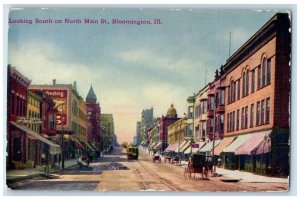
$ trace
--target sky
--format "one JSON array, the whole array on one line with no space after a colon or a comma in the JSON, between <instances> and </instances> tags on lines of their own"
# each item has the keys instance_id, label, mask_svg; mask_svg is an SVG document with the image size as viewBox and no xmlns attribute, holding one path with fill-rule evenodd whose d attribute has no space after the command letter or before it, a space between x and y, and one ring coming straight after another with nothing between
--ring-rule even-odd
<instances>
[{"instance_id":1,"label":"sky","mask_svg":"<svg viewBox=\"0 0 300 200\"><path fill-rule=\"evenodd\" d=\"M142 109L154 107L154 117L159 117L166 114L167 110L173 103L179 117L187 112L187 98L200 90L209 82L213 80L215 70L225 63L229 56L229 36L231 32L230 56L269 20L278 11L272 10L264 11L260 10L200 9L177 9L157 8L153 9L119 8L28 8L12 10L9 15L10 20L33 20L33 24L23 23L9 23L8 42L8 63L15 67L32 81L32 84L52 84L52 79L56 79L57 84L70 84L76 81L79 94L85 98L91 85L92 85L101 107L101 113L113 113L115 128L115 132L120 143L124 141L131 142L135 134L136 122L140 121ZM131 24L111 24L112 19L129 20L147 20L160 19L162 24L145 24L141 25ZM84 19L105 19L110 24L84 24ZM55 19L65 21L65 18L76 20L80 19L82 23L55 23ZM35 19L51 19L53 23L34 23Z\"/></svg>"}]
</instances>

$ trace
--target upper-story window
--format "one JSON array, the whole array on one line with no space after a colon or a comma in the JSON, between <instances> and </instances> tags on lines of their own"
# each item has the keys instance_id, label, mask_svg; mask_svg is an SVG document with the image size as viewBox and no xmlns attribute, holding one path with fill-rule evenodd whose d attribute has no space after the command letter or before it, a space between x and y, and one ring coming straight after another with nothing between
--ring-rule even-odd
<instances>
[{"instance_id":1,"label":"upper-story window","mask_svg":"<svg viewBox=\"0 0 300 200\"><path fill-rule=\"evenodd\" d=\"M254 104L251 104L251 108L250 121L250 127L252 128L254 124Z\"/></svg>"},{"instance_id":2,"label":"upper-story window","mask_svg":"<svg viewBox=\"0 0 300 200\"><path fill-rule=\"evenodd\" d=\"M189 119L193 118L193 108L194 107L190 106L188 112L188 117Z\"/></svg>"},{"instance_id":3,"label":"upper-story window","mask_svg":"<svg viewBox=\"0 0 300 200\"><path fill-rule=\"evenodd\" d=\"M269 123L270 121L270 98L267 98L266 101L266 123Z\"/></svg>"},{"instance_id":4,"label":"upper-story window","mask_svg":"<svg viewBox=\"0 0 300 200\"><path fill-rule=\"evenodd\" d=\"M271 59L268 59L267 62L267 84L270 84L271 82Z\"/></svg>"},{"instance_id":5,"label":"upper-story window","mask_svg":"<svg viewBox=\"0 0 300 200\"><path fill-rule=\"evenodd\" d=\"M218 91L215 95L215 107L218 108L219 102L219 93Z\"/></svg>"},{"instance_id":6,"label":"upper-story window","mask_svg":"<svg viewBox=\"0 0 300 200\"><path fill-rule=\"evenodd\" d=\"M231 103L231 92L230 83L228 87L227 86L228 91L227 89L228 93L228 104Z\"/></svg>"},{"instance_id":7,"label":"upper-story window","mask_svg":"<svg viewBox=\"0 0 300 200\"><path fill-rule=\"evenodd\" d=\"M248 128L248 106L246 106L245 109L245 127L243 128Z\"/></svg>"},{"instance_id":8,"label":"upper-story window","mask_svg":"<svg viewBox=\"0 0 300 200\"><path fill-rule=\"evenodd\" d=\"M254 93L255 89L255 69L253 69L251 75L252 73L251 78L252 76L251 89L251 93Z\"/></svg>"},{"instance_id":9,"label":"upper-story window","mask_svg":"<svg viewBox=\"0 0 300 200\"><path fill-rule=\"evenodd\" d=\"M208 104L209 102L208 107L209 110L213 110L214 108L214 96L211 96L209 97L209 101Z\"/></svg>"},{"instance_id":10,"label":"upper-story window","mask_svg":"<svg viewBox=\"0 0 300 200\"><path fill-rule=\"evenodd\" d=\"M266 84L266 66L267 62L266 64L266 58L263 58L262 69L262 86L263 88Z\"/></svg>"},{"instance_id":11,"label":"upper-story window","mask_svg":"<svg viewBox=\"0 0 300 200\"><path fill-rule=\"evenodd\" d=\"M241 99L240 98L240 78L237 83L238 84L237 87L237 100Z\"/></svg>"},{"instance_id":12,"label":"upper-story window","mask_svg":"<svg viewBox=\"0 0 300 200\"><path fill-rule=\"evenodd\" d=\"M242 116L241 123L241 129L244 129L245 125L245 122L244 124L245 120L245 114L244 116L245 112L244 114L244 108L242 108L242 114L241 118Z\"/></svg>"},{"instance_id":13,"label":"upper-story window","mask_svg":"<svg viewBox=\"0 0 300 200\"><path fill-rule=\"evenodd\" d=\"M261 102L261 124L264 124L264 116L265 112L264 114L265 109L264 111L265 102L263 99Z\"/></svg>"},{"instance_id":14,"label":"upper-story window","mask_svg":"<svg viewBox=\"0 0 300 200\"><path fill-rule=\"evenodd\" d=\"M223 105L225 104L225 90L223 89L220 90L220 95L219 100L220 98L220 104Z\"/></svg>"},{"instance_id":15,"label":"upper-story window","mask_svg":"<svg viewBox=\"0 0 300 200\"><path fill-rule=\"evenodd\" d=\"M234 92L234 86L233 79L230 84L231 92L231 102L234 102L235 101Z\"/></svg>"},{"instance_id":16,"label":"upper-story window","mask_svg":"<svg viewBox=\"0 0 300 200\"><path fill-rule=\"evenodd\" d=\"M203 107L202 112L203 110L202 114L206 114L207 112L207 100L203 100L205 101L202 101L202 105Z\"/></svg>"},{"instance_id":17,"label":"upper-story window","mask_svg":"<svg viewBox=\"0 0 300 200\"><path fill-rule=\"evenodd\" d=\"M226 118L227 122L227 132L231 131L230 130L230 124L229 113L227 113L227 120Z\"/></svg>"},{"instance_id":18,"label":"upper-story window","mask_svg":"<svg viewBox=\"0 0 300 200\"><path fill-rule=\"evenodd\" d=\"M244 70L242 78L243 83L242 81L242 95L244 98L245 94L246 80L246 74Z\"/></svg>"},{"instance_id":19,"label":"upper-story window","mask_svg":"<svg viewBox=\"0 0 300 200\"><path fill-rule=\"evenodd\" d=\"M219 127L219 131L222 132L224 131L224 115L222 115L224 114L220 115L219 120L219 125L220 123Z\"/></svg>"},{"instance_id":20,"label":"upper-story window","mask_svg":"<svg viewBox=\"0 0 300 200\"><path fill-rule=\"evenodd\" d=\"M260 89L261 85L261 65L259 65L258 68L258 72L257 85L257 90Z\"/></svg>"},{"instance_id":21,"label":"upper-story window","mask_svg":"<svg viewBox=\"0 0 300 200\"><path fill-rule=\"evenodd\" d=\"M246 86L245 91L245 95L246 97L249 93L249 69L247 69L246 74L246 84L245 88Z\"/></svg>"},{"instance_id":22,"label":"upper-story window","mask_svg":"<svg viewBox=\"0 0 300 200\"><path fill-rule=\"evenodd\" d=\"M239 130L239 126L240 122L239 124L240 119L239 121L240 114L240 110L238 108L237 113L237 115L236 122L237 120L236 125L236 130Z\"/></svg>"},{"instance_id":23,"label":"upper-story window","mask_svg":"<svg viewBox=\"0 0 300 200\"><path fill-rule=\"evenodd\" d=\"M259 126L260 124L260 103L258 100L257 105L256 118L256 126Z\"/></svg>"}]
</instances>

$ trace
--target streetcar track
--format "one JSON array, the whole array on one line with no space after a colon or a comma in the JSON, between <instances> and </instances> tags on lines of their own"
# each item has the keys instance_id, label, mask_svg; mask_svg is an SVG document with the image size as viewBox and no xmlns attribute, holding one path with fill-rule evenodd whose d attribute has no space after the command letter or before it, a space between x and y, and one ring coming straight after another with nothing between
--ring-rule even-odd
<instances>
[{"instance_id":1,"label":"streetcar track","mask_svg":"<svg viewBox=\"0 0 300 200\"><path fill-rule=\"evenodd\" d=\"M172 184L170 182L165 179L160 177L156 174L146 167L140 162L135 161L137 162L135 163L137 163L146 171L153 177L160 181L161 184L165 185L171 189L171 190L176 191L184 191L184 190L177 186L170 185Z\"/></svg>"}]
</instances>

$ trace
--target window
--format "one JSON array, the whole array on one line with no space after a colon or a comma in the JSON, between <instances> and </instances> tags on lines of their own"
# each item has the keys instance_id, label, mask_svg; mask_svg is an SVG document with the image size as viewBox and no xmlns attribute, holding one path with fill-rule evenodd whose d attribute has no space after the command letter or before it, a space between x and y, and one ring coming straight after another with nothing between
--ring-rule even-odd
<instances>
[{"instance_id":1,"label":"window","mask_svg":"<svg viewBox=\"0 0 300 200\"><path fill-rule=\"evenodd\" d=\"M230 124L229 119L229 113L227 113L227 132L231 131L230 130L229 125Z\"/></svg>"},{"instance_id":2,"label":"window","mask_svg":"<svg viewBox=\"0 0 300 200\"><path fill-rule=\"evenodd\" d=\"M188 112L189 110L188 115L189 120L190 119L193 118L193 108L194 107L190 106Z\"/></svg>"},{"instance_id":3,"label":"window","mask_svg":"<svg viewBox=\"0 0 300 200\"><path fill-rule=\"evenodd\" d=\"M220 91L220 104L223 105L225 104L225 90L223 89L221 90Z\"/></svg>"},{"instance_id":4,"label":"window","mask_svg":"<svg viewBox=\"0 0 300 200\"><path fill-rule=\"evenodd\" d=\"M269 123L270 121L270 98L267 98L266 101L266 123Z\"/></svg>"},{"instance_id":5,"label":"window","mask_svg":"<svg viewBox=\"0 0 300 200\"><path fill-rule=\"evenodd\" d=\"M232 131L232 111L229 115L229 131Z\"/></svg>"},{"instance_id":6,"label":"window","mask_svg":"<svg viewBox=\"0 0 300 200\"><path fill-rule=\"evenodd\" d=\"M195 127L195 138L199 138L199 125Z\"/></svg>"},{"instance_id":7,"label":"window","mask_svg":"<svg viewBox=\"0 0 300 200\"><path fill-rule=\"evenodd\" d=\"M214 108L214 98L215 97L211 96L209 98L209 110L213 110Z\"/></svg>"},{"instance_id":8,"label":"window","mask_svg":"<svg viewBox=\"0 0 300 200\"><path fill-rule=\"evenodd\" d=\"M270 84L271 82L271 59L268 59L267 62L267 84Z\"/></svg>"},{"instance_id":9,"label":"window","mask_svg":"<svg viewBox=\"0 0 300 200\"><path fill-rule=\"evenodd\" d=\"M250 127L252 128L253 127L254 119L254 104L251 104L251 108L250 121Z\"/></svg>"},{"instance_id":10,"label":"window","mask_svg":"<svg viewBox=\"0 0 300 200\"><path fill-rule=\"evenodd\" d=\"M236 82L234 82L233 89L233 101L237 100L236 99Z\"/></svg>"},{"instance_id":11,"label":"window","mask_svg":"<svg viewBox=\"0 0 300 200\"><path fill-rule=\"evenodd\" d=\"M254 93L255 89L255 68L252 72L252 80L251 84L252 82L251 89L251 93Z\"/></svg>"},{"instance_id":12,"label":"window","mask_svg":"<svg viewBox=\"0 0 300 200\"><path fill-rule=\"evenodd\" d=\"M260 102L257 102L257 107L256 120L256 126L259 126L260 124Z\"/></svg>"},{"instance_id":13,"label":"window","mask_svg":"<svg viewBox=\"0 0 300 200\"><path fill-rule=\"evenodd\" d=\"M246 85L245 94L246 92L245 96L249 94L249 69L247 69L246 76Z\"/></svg>"},{"instance_id":14,"label":"window","mask_svg":"<svg viewBox=\"0 0 300 200\"><path fill-rule=\"evenodd\" d=\"M231 82L231 87L230 85L231 91L231 102L234 102L235 101L234 96L234 88L233 79Z\"/></svg>"},{"instance_id":15,"label":"window","mask_svg":"<svg viewBox=\"0 0 300 200\"><path fill-rule=\"evenodd\" d=\"M263 99L261 102L261 124L264 124L264 106L265 102Z\"/></svg>"},{"instance_id":16,"label":"window","mask_svg":"<svg viewBox=\"0 0 300 200\"><path fill-rule=\"evenodd\" d=\"M239 116L240 118L239 113L239 108L237 111L237 115L236 122L237 120L236 125L236 130L239 130Z\"/></svg>"},{"instance_id":17,"label":"window","mask_svg":"<svg viewBox=\"0 0 300 200\"><path fill-rule=\"evenodd\" d=\"M202 137L205 137L206 135L206 121L203 121L202 124Z\"/></svg>"},{"instance_id":18,"label":"window","mask_svg":"<svg viewBox=\"0 0 300 200\"><path fill-rule=\"evenodd\" d=\"M245 120L244 119L244 108L242 108L242 117L241 121L242 125L241 124L241 129L244 129L245 125L244 127L245 124L244 123Z\"/></svg>"},{"instance_id":19,"label":"window","mask_svg":"<svg viewBox=\"0 0 300 200\"><path fill-rule=\"evenodd\" d=\"M209 119L209 132L212 133L213 133L213 119Z\"/></svg>"},{"instance_id":20,"label":"window","mask_svg":"<svg viewBox=\"0 0 300 200\"><path fill-rule=\"evenodd\" d=\"M224 115L220 115L219 119L220 121L219 122L220 126L219 127L219 131L222 132L224 131Z\"/></svg>"},{"instance_id":21,"label":"window","mask_svg":"<svg viewBox=\"0 0 300 200\"><path fill-rule=\"evenodd\" d=\"M234 131L234 127L235 117L235 111L233 111L232 118L232 131Z\"/></svg>"},{"instance_id":22,"label":"window","mask_svg":"<svg viewBox=\"0 0 300 200\"><path fill-rule=\"evenodd\" d=\"M246 106L245 111L245 128L248 128L248 106Z\"/></svg>"},{"instance_id":23,"label":"window","mask_svg":"<svg viewBox=\"0 0 300 200\"><path fill-rule=\"evenodd\" d=\"M244 98L245 94L245 85L246 79L245 72L243 72L243 78L242 82L243 80L242 87L242 95Z\"/></svg>"},{"instance_id":24,"label":"window","mask_svg":"<svg viewBox=\"0 0 300 200\"><path fill-rule=\"evenodd\" d=\"M231 101L230 97L231 98L230 92L232 90L230 89L230 85L227 87L228 91L228 105Z\"/></svg>"},{"instance_id":25,"label":"window","mask_svg":"<svg viewBox=\"0 0 300 200\"><path fill-rule=\"evenodd\" d=\"M207 100L204 100L203 103L203 113L201 114L206 114L207 112Z\"/></svg>"},{"instance_id":26,"label":"window","mask_svg":"<svg viewBox=\"0 0 300 200\"><path fill-rule=\"evenodd\" d=\"M240 80L238 80L237 93L237 100L241 99L240 98Z\"/></svg>"},{"instance_id":27,"label":"window","mask_svg":"<svg viewBox=\"0 0 300 200\"><path fill-rule=\"evenodd\" d=\"M261 82L261 67L259 64L258 68L258 72L257 85L257 90L260 89L261 85L260 86Z\"/></svg>"},{"instance_id":28,"label":"window","mask_svg":"<svg viewBox=\"0 0 300 200\"><path fill-rule=\"evenodd\" d=\"M266 81L265 77L266 67L266 58L263 58L262 73L262 87L266 86L265 85L265 81Z\"/></svg>"},{"instance_id":29,"label":"window","mask_svg":"<svg viewBox=\"0 0 300 200\"><path fill-rule=\"evenodd\" d=\"M219 104L219 90L216 94L215 101L215 107L217 108Z\"/></svg>"}]
</instances>

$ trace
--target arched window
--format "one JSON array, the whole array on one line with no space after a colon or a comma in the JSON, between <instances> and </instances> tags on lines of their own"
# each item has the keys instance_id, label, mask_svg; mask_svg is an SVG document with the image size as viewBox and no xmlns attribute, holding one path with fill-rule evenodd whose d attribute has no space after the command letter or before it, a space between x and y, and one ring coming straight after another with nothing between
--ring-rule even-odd
<instances>
[{"instance_id":1,"label":"arched window","mask_svg":"<svg viewBox=\"0 0 300 200\"><path fill-rule=\"evenodd\" d=\"M249 93L249 69L247 69L246 76L246 94L244 95L248 95Z\"/></svg>"},{"instance_id":2,"label":"arched window","mask_svg":"<svg viewBox=\"0 0 300 200\"><path fill-rule=\"evenodd\" d=\"M264 56L262 66L262 86L263 88L266 84L266 59Z\"/></svg>"},{"instance_id":3,"label":"arched window","mask_svg":"<svg viewBox=\"0 0 300 200\"><path fill-rule=\"evenodd\" d=\"M245 72L243 72L243 78L242 82L243 80L242 85L242 95L244 98L245 94L245 83L246 81Z\"/></svg>"}]
</instances>

